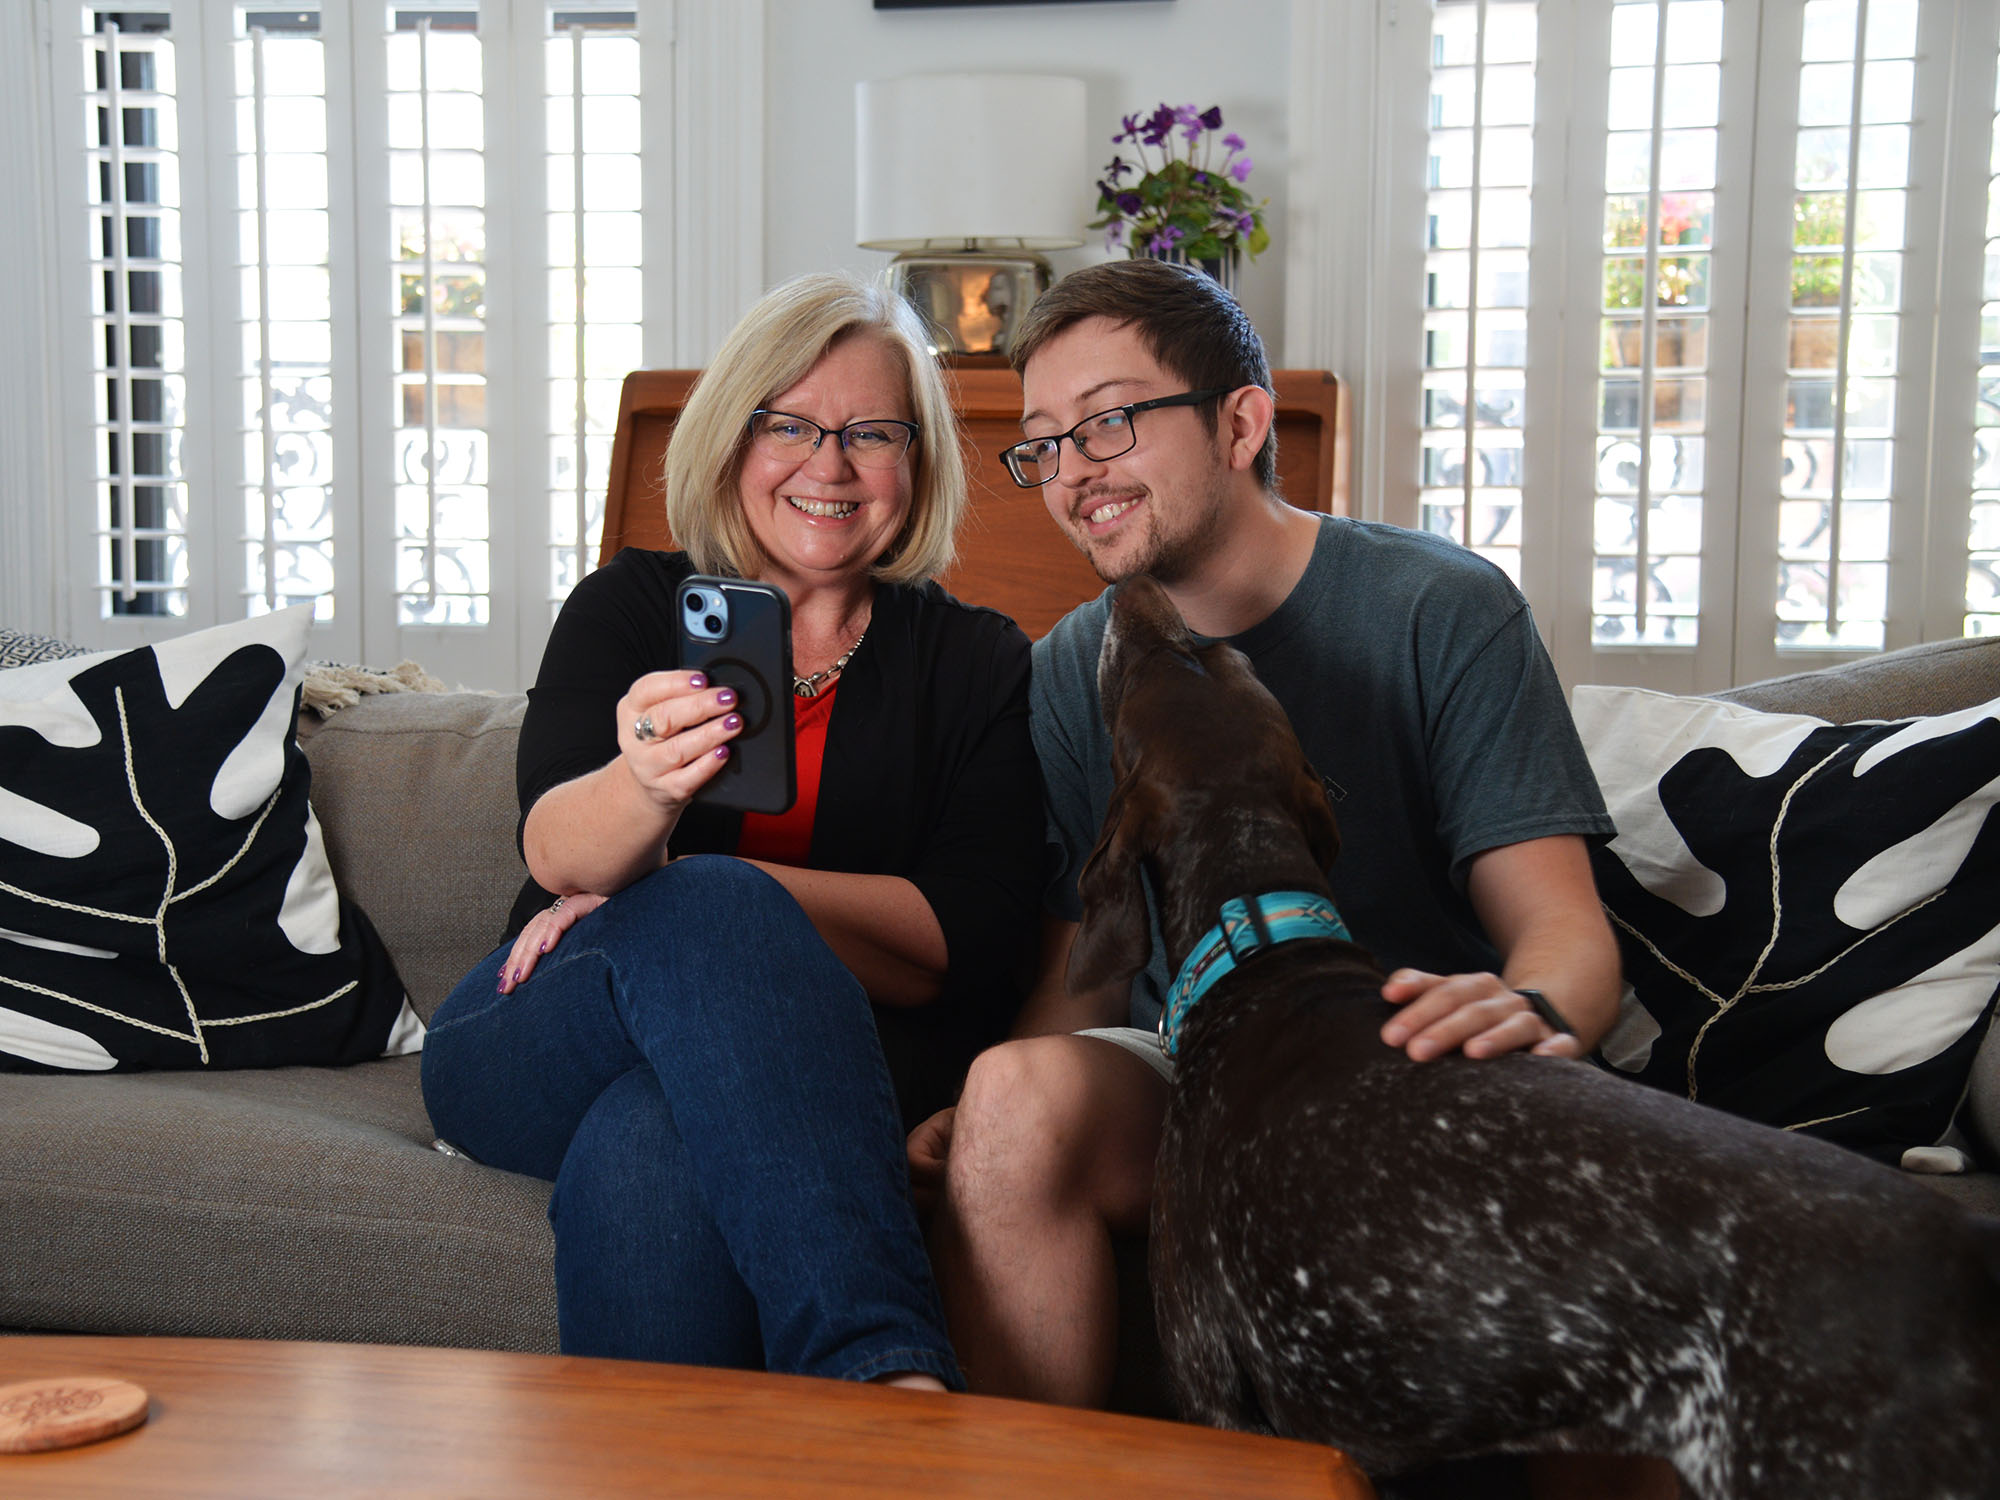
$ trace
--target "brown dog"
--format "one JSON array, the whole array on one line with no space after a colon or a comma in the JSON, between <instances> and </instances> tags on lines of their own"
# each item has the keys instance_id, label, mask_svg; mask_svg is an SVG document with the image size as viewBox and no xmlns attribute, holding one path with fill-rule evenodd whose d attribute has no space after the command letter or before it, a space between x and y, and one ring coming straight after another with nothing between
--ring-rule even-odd
<instances>
[{"instance_id":1,"label":"brown dog","mask_svg":"<svg viewBox=\"0 0 2000 1500\"><path fill-rule=\"evenodd\" d=\"M1151 1250L1158 1325L1179 1400L1192 1419L1336 1444L1378 1477L1481 1452L1576 1450L1649 1453L1667 1459L1702 1500L2000 1498L2000 1226L1839 1147L1739 1120L1564 1060L1523 1056L1414 1062L1378 1037L1389 1014L1378 966L1353 943L1317 936L1251 956L1203 997L1187 1018L1158 1167ZM1118 592L1098 676L1118 777L1103 832L1080 881L1085 911L1069 974L1076 988L1131 977L1149 956L1141 868L1154 882L1171 963L1180 966L1232 899L1273 890L1323 893L1338 834L1324 793L1277 703L1226 644L1196 648L1162 589L1141 577Z\"/></svg>"}]
</instances>

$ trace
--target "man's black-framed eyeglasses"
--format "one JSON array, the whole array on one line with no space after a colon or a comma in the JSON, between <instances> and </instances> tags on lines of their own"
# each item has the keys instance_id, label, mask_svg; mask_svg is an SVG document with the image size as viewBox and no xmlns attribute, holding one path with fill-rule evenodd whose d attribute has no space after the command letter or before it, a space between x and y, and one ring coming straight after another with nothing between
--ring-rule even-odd
<instances>
[{"instance_id":1,"label":"man's black-framed eyeglasses","mask_svg":"<svg viewBox=\"0 0 2000 1500\"><path fill-rule=\"evenodd\" d=\"M747 427L753 446L770 458L802 462L818 450L824 438L833 437L850 461L859 467L888 468L898 464L920 431L918 424L898 419L866 419L833 430L798 415L760 408L748 418Z\"/></svg>"},{"instance_id":2,"label":"man's black-framed eyeglasses","mask_svg":"<svg viewBox=\"0 0 2000 1500\"><path fill-rule=\"evenodd\" d=\"M1229 388L1211 388L1190 391L1111 408L1088 417L1063 434L1029 439L1003 450L1000 456L1017 486L1034 489L1053 480L1058 473L1061 443L1067 438L1084 458L1097 463L1128 453L1136 444L1135 414L1160 408L1195 405L1229 394Z\"/></svg>"}]
</instances>

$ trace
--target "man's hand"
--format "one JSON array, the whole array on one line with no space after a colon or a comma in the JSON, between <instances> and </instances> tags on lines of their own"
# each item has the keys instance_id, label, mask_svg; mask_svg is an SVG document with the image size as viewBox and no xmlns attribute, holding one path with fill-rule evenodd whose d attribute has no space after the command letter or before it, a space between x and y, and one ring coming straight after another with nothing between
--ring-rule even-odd
<instances>
[{"instance_id":1,"label":"man's hand","mask_svg":"<svg viewBox=\"0 0 2000 1500\"><path fill-rule=\"evenodd\" d=\"M913 1199L920 1218L928 1218L942 1197L955 1117L955 1107L948 1107L920 1123L908 1136L906 1151Z\"/></svg>"},{"instance_id":2,"label":"man's hand","mask_svg":"<svg viewBox=\"0 0 2000 1500\"><path fill-rule=\"evenodd\" d=\"M1582 1057L1584 1047L1575 1035L1557 1032L1542 1020L1528 1000L1493 973L1439 975L1412 969L1398 969L1381 989L1384 999L1403 1007L1381 1030L1383 1043L1406 1050L1411 1059L1422 1062L1458 1050L1475 1060L1526 1049L1538 1056Z\"/></svg>"}]
</instances>

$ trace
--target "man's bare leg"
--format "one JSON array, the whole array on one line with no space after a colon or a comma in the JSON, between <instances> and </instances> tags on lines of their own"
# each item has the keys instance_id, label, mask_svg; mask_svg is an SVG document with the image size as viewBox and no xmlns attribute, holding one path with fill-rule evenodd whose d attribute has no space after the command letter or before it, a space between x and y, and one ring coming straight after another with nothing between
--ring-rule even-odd
<instances>
[{"instance_id":1,"label":"man's bare leg","mask_svg":"<svg viewBox=\"0 0 2000 1500\"><path fill-rule=\"evenodd\" d=\"M1114 1044L1090 1037L1051 1034L1005 1044L975 1059L955 1116L944 1199L932 1228L932 1251L952 1338L971 1389L977 1392L1085 1406L1102 1406L1110 1391L1116 1358L1117 1292L1112 1235L1144 1231L1169 1087L1147 1062Z\"/></svg>"}]
</instances>

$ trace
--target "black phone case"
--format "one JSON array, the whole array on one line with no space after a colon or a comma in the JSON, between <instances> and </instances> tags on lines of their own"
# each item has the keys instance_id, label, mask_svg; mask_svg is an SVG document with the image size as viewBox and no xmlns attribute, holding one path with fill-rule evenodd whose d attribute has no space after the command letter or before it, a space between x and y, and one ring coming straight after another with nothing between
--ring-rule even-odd
<instances>
[{"instance_id":1,"label":"black phone case","mask_svg":"<svg viewBox=\"0 0 2000 1500\"><path fill-rule=\"evenodd\" d=\"M682 581L675 595L675 625L683 669L703 671L713 685L734 688L745 727L731 742L729 762L696 795L696 801L751 812L776 815L789 809L796 797L795 744L791 674L789 601L782 591L763 584L694 575ZM728 600L729 630L721 641L704 640L687 632L682 597L697 588L722 594Z\"/></svg>"}]
</instances>

